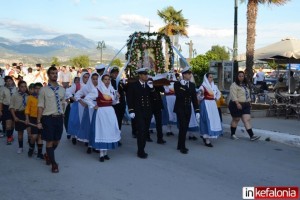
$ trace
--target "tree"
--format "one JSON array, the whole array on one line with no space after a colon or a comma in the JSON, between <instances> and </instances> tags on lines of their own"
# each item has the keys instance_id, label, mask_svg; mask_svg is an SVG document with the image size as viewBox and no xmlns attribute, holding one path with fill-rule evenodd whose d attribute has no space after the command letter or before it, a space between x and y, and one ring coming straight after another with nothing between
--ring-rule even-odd
<instances>
[{"instance_id":1,"label":"tree","mask_svg":"<svg viewBox=\"0 0 300 200\"><path fill-rule=\"evenodd\" d=\"M210 61L215 60L217 60L218 55L217 55L214 53L209 51L205 53L207 54L201 54L194 58L190 61L190 64L192 68L192 72L193 72L196 84L196 85L200 85L201 84L203 80L203 75L204 77L205 73L209 72L209 65Z\"/></svg>"},{"instance_id":2,"label":"tree","mask_svg":"<svg viewBox=\"0 0 300 200\"><path fill-rule=\"evenodd\" d=\"M256 22L257 18L258 6L260 4L267 4L282 5L288 2L290 0L248 0L247 9L247 35L246 54L246 73L248 77L253 77L253 73L254 55L255 38L256 34ZM245 2L245 0L240 1Z\"/></svg>"},{"instance_id":3,"label":"tree","mask_svg":"<svg viewBox=\"0 0 300 200\"><path fill-rule=\"evenodd\" d=\"M51 64L51 65L60 66L61 63L60 62L58 58L56 57L52 57Z\"/></svg>"},{"instance_id":4,"label":"tree","mask_svg":"<svg viewBox=\"0 0 300 200\"><path fill-rule=\"evenodd\" d=\"M183 17L182 10L177 11L171 6L168 7L163 9L160 11L159 9L157 13L160 18L164 21L165 25L166 26L161 27L159 30L160 33L163 33L171 37L172 42L174 42L173 40L173 36L176 35L184 36L188 36L187 30L188 26L188 20ZM168 61L168 46L169 45L165 44L165 60ZM166 61L166 66L168 65Z\"/></svg>"},{"instance_id":5,"label":"tree","mask_svg":"<svg viewBox=\"0 0 300 200\"><path fill-rule=\"evenodd\" d=\"M211 51L210 49L207 53L209 52L214 53L217 57L216 61L217 60L229 60L230 58L230 53L227 51L226 50L225 46L223 46L215 45L211 47Z\"/></svg>"},{"instance_id":6,"label":"tree","mask_svg":"<svg viewBox=\"0 0 300 200\"><path fill-rule=\"evenodd\" d=\"M71 64L76 67L79 68L85 68L89 67L90 63L90 60L88 56L86 55L82 55L75 57L70 60Z\"/></svg>"},{"instance_id":7,"label":"tree","mask_svg":"<svg viewBox=\"0 0 300 200\"><path fill-rule=\"evenodd\" d=\"M115 66L122 67L123 66L122 61L118 58L116 59L114 59L111 64L111 66Z\"/></svg>"}]
</instances>

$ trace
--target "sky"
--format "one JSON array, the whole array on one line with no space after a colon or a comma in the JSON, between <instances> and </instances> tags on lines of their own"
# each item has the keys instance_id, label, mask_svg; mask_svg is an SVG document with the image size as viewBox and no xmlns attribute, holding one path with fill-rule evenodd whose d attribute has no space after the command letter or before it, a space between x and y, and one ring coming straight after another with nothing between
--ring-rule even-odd
<instances>
[{"instance_id":1,"label":"sky","mask_svg":"<svg viewBox=\"0 0 300 200\"><path fill-rule=\"evenodd\" d=\"M0 0L1 5L0 18L0 37L4 37L15 41L19 41L25 39L48 39L63 34L77 33L96 41L105 41L106 44L118 49L122 48L125 44L130 34L136 31L149 31L147 26L150 20L152 26L150 31L156 31L165 24L157 15L157 11L172 5L177 10L182 10L184 17L188 19L189 25L188 32L189 38L181 37L178 42L181 44L184 56L188 56L188 47L186 43L192 40L198 54L204 53L210 49L212 45L221 45L232 50L233 42L233 38L234 0ZM256 40L256 49L289 37L300 39L300 22L299 18L300 0L292 0L284 6L276 6L260 5L258 12ZM239 54L245 53L246 47L246 3L239 3L238 26L238 50Z\"/></svg>"}]
</instances>

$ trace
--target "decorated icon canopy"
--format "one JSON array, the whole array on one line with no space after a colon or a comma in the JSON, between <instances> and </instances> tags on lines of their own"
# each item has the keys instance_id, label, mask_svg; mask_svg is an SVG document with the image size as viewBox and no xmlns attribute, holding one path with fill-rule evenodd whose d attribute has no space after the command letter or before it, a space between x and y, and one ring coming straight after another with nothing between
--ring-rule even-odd
<instances>
[{"instance_id":1,"label":"decorated icon canopy","mask_svg":"<svg viewBox=\"0 0 300 200\"><path fill-rule=\"evenodd\" d=\"M127 43L127 48L126 59L128 62L128 68L131 69L131 73L134 75L135 70L144 67L148 68L152 74L163 73L169 71L173 69L174 60L174 56L173 47L170 38L166 35L162 33L152 32L154 33L144 32L136 32L129 36ZM165 65L166 61L163 52L162 40L164 39L168 47L168 56L169 58L168 62L168 66Z\"/></svg>"}]
</instances>

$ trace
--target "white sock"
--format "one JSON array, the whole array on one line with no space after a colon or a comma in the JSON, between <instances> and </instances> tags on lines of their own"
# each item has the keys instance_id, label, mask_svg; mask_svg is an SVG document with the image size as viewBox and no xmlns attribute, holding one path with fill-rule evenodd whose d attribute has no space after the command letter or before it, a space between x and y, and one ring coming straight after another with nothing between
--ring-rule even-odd
<instances>
[{"instance_id":1,"label":"white sock","mask_svg":"<svg viewBox=\"0 0 300 200\"><path fill-rule=\"evenodd\" d=\"M100 150L100 157L102 157L106 154L104 154L104 150Z\"/></svg>"},{"instance_id":2,"label":"white sock","mask_svg":"<svg viewBox=\"0 0 300 200\"><path fill-rule=\"evenodd\" d=\"M168 124L167 127L167 132L172 132L171 129L172 125Z\"/></svg>"}]
</instances>

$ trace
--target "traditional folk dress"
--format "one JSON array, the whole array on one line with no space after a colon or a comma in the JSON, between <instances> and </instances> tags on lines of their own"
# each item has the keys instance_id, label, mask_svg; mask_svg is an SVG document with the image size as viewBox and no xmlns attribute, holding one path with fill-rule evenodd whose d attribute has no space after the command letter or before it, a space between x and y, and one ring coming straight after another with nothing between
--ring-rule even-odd
<instances>
[{"instance_id":1,"label":"traditional folk dress","mask_svg":"<svg viewBox=\"0 0 300 200\"><path fill-rule=\"evenodd\" d=\"M79 128L76 136L79 141L88 143L90 139L91 125L91 121L94 110L94 109L89 108L89 106L88 105L84 107L78 102L79 114L80 126ZM93 72L90 76L88 81L86 85L80 90L75 94L75 99L76 101L83 100L84 102L85 97L91 92L92 92L97 89L95 88L98 86L94 86L92 82L92 77L94 74L98 74L97 72ZM95 105L96 105L94 101L93 103Z\"/></svg>"},{"instance_id":2,"label":"traditional folk dress","mask_svg":"<svg viewBox=\"0 0 300 200\"><path fill-rule=\"evenodd\" d=\"M80 95L83 94L78 92L84 88L85 84L83 82L83 76L89 72L85 72L81 74L80 80L80 84L78 85L77 86L74 82L71 87L66 90L66 98L70 98L70 97L74 96L75 100L70 107L71 108L70 111L68 123L68 129L67 127L68 134L69 134L73 137L78 138L78 132L80 129L81 121L83 114L84 108L78 101L82 98L84 98L84 95Z\"/></svg>"},{"instance_id":3,"label":"traditional folk dress","mask_svg":"<svg viewBox=\"0 0 300 200\"><path fill-rule=\"evenodd\" d=\"M222 126L217 107L216 100L220 99L220 94L221 94L217 87L213 82L209 84L208 78L207 80L206 75L204 75L204 80L202 84L199 89L200 89L201 93L200 98L201 102L200 103L200 135L204 138L217 138L221 133L222 135Z\"/></svg>"},{"instance_id":4,"label":"traditional folk dress","mask_svg":"<svg viewBox=\"0 0 300 200\"><path fill-rule=\"evenodd\" d=\"M177 118L176 113L173 112L176 98L174 90L174 82L170 82L172 83L170 85L165 87L165 92L167 108L169 117L169 123L172 124L176 124L177 122Z\"/></svg>"},{"instance_id":5,"label":"traditional folk dress","mask_svg":"<svg viewBox=\"0 0 300 200\"><path fill-rule=\"evenodd\" d=\"M99 150L103 150L114 149L118 147L118 142L121 138L120 132L116 115L112 105L115 104L115 92L116 92L113 88L111 84L107 88L102 81L99 81L99 86L98 84L97 90L94 90L85 97L85 102L89 105L90 109L95 107L94 103L95 99L98 109L94 112L92 120L91 129L90 145L95 149Z\"/></svg>"}]
</instances>

